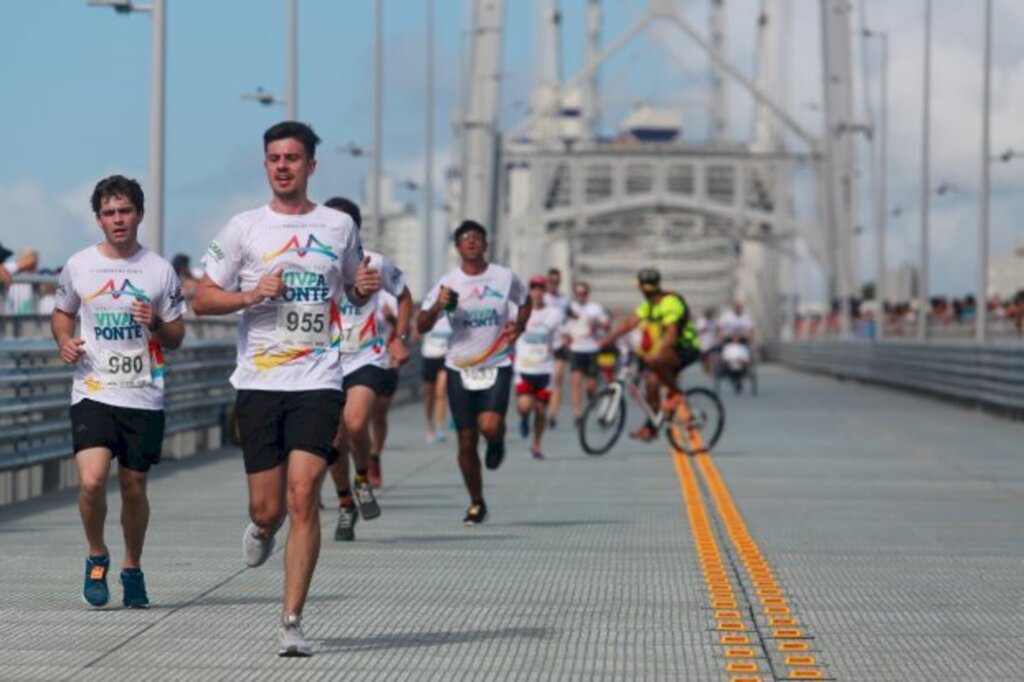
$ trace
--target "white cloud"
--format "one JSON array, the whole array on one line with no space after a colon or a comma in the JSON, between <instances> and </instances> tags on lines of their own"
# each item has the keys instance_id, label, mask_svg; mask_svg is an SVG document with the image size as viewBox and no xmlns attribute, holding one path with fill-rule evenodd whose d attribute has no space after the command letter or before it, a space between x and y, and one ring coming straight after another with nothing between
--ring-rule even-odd
<instances>
[{"instance_id":1,"label":"white cloud","mask_svg":"<svg viewBox=\"0 0 1024 682\"><path fill-rule=\"evenodd\" d=\"M16 252L26 248L36 248L40 253L41 267L48 268L58 267L74 252L98 240L101 235L96 225L89 203L93 183L84 185L62 194L50 192L40 182L27 177L10 185L0 185L0 216L4 216L2 229L4 245Z\"/></svg>"}]
</instances>

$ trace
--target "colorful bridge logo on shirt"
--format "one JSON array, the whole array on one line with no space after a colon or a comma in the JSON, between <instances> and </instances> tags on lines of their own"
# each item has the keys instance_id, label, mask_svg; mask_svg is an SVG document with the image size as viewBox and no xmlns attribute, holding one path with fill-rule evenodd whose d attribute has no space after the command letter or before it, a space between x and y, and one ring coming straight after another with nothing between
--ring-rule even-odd
<instances>
[{"instance_id":1,"label":"colorful bridge logo on shirt","mask_svg":"<svg viewBox=\"0 0 1024 682\"><path fill-rule=\"evenodd\" d=\"M125 279L119 288L115 286L115 280L110 278L102 287L92 294L84 297L84 302L90 302L103 296L109 296L115 300L119 299L122 296L128 296L133 297L144 302L150 302L150 298L146 292L134 286L129 279Z\"/></svg>"},{"instance_id":2,"label":"colorful bridge logo on shirt","mask_svg":"<svg viewBox=\"0 0 1024 682\"><path fill-rule=\"evenodd\" d=\"M483 287L474 287L464 298L464 300L468 301L476 299L484 300L490 298L501 300L503 297L502 293L486 285L481 286Z\"/></svg>"},{"instance_id":3,"label":"colorful bridge logo on shirt","mask_svg":"<svg viewBox=\"0 0 1024 682\"><path fill-rule=\"evenodd\" d=\"M266 263L286 253L293 253L303 258L310 254L315 254L326 257L332 260L338 260L338 257L331 248L318 240L311 233L307 238L304 247L300 243L298 235L294 235L279 249L264 255L262 260Z\"/></svg>"}]
</instances>

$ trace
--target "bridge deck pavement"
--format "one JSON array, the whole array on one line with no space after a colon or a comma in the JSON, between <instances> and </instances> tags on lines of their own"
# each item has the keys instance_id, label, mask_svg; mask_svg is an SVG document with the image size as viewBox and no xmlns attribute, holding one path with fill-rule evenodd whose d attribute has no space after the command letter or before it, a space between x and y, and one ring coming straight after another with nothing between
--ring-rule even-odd
<instances>
[{"instance_id":1,"label":"bridge deck pavement","mask_svg":"<svg viewBox=\"0 0 1024 682\"><path fill-rule=\"evenodd\" d=\"M458 525L466 502L449 443L425 446L418 407L396 409L385 469L382 518L358 524L356 543L333 543L329 515L324 518L325 540L304 621L317 654L309 660L274 657L282 565L279 552L261 569L244 569L239 548L246 508L244 478L236 450L162 466L151 482L152 520L144 562L153 606L149 611L89 610L79 600L83 540L72 494L60 494L0 511L0 679L105 679L128 676L156 679L337 679L347 675L380 680L517 679L729 679L715 633L676 474L665 445L623 442L609 455L593 459L582 454L565 424L550 435L547 462L533 462L516 434L503 468L485 476L491 521L478 529ZM850 680L917 679L1024 679L1024 465L1021 426L921 398L764 367L759 398L726 396L730 421L715 460L747 525L814 640L830 676ZM120 548L117 494L111 489L108 540L116 562Z\"/></svg>"}]
</instances>

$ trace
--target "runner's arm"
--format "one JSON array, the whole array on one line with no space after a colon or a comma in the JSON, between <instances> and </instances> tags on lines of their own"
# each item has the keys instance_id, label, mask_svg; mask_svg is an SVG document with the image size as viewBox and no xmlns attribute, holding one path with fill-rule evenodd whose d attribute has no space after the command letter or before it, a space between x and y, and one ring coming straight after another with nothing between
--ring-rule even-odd
<instances>
[{"instance_id":1,"label":"runner's arm","mask_svg":"<svg viewBox=\"0 0 1024 682\"><path fill-rule=\"evenodd\" d=\"M264 300L263 296L258 293L259 289L247 291L227 291L211 279L206 273L197 286L195 297L193 301L193 309L197 316L208 315L224 315L234 313L249 307Z\"/></svg>"},{"instance_id":2,"label":"runner's arm","mask_svg":"<svg viewBox=\"0 0 1024 682\"><path fill-rule=\"evenodd\" d=\"M76 363L84 354L84 339L74 337L75 325L75 316L56 307L51 316L51 331L56 342L61 360L68 364Z\"/></svg>"},{"instance_id":3,"label":"runner's arm","mask_svg":"<svg viewBox=\"0 0 1024 682\"><path fill-rule=\"evenodd\" d=\"M169 322L165 322L156 318L155 322L157 326L155 330L151 330L152 336L162 347L173 350L179 348L183 341L185 334L185 326L183 317L179 317Z\"/></svg>"},{"instance_id":4,"label":"runner's arm","mask_svg":"<svg viewBox=\"0 0 1024 682\"><path fill-rule=\"evenodd\" d=\"M609 346L619 339L627 334L637 327L641 321L640 317L634 313L622 322L616 330L602 340L602 346Z\"/></svg>"},{"instance_id":5,"label":"runner's arm","mask_svg":"<svg viewBox=\"0 0 1024 682\"><path fill-rule=\"evenodd\" d=\"M409 330L412 307L412 299L408 288L404 287L398 298L398 308L395 323L395 337L391 344L391 355L399 365L404 364L410 357L406 341L409 335Z\"/></svg>"}]
</instances>

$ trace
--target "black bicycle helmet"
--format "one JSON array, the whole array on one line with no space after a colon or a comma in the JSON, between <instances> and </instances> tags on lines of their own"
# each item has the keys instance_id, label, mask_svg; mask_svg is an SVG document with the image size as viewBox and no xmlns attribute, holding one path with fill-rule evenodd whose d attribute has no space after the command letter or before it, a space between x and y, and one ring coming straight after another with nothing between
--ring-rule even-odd
<instances>
[{"instance_id":1,"label":"black bicycle helmet","mask_svg":"<svg viewBox=\"0 0 1024 682\"><path fill-rule=\"evenodd\" d=\"M656 268L643 268L637 272L637 278L640 288L646 290L654 290L660 288L661 274Z\"/></svg>"}]
</instances>

